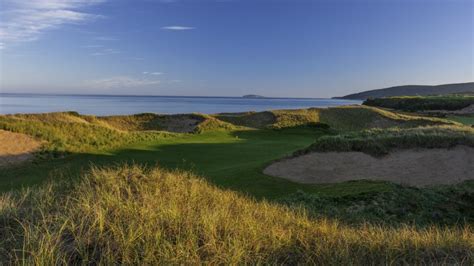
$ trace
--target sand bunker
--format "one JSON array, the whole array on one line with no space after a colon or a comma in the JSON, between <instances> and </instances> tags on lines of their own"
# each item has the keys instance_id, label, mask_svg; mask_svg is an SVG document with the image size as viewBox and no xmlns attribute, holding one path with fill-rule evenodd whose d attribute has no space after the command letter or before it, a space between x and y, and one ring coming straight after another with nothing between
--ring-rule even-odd
<instances>
[{"instance_id":1,"label":"sand bunker","mask_svg":"<svg viewBox=\"0 0 474 266\"><path fill-rule=\"evenodd\" d=\"M463 146L458 146L452 149L423 149L399 150L381 158L376 158L361 152L338 152L312 153L276 162L267 167L264 171L265 174L284 178L301 183L333 183L345 181L365 179L390 181L401 184L421 187L430 185L458 183L465 180L474 179L474 148Z\"/></svg>"},{"instance_id":2,"label":"sand bunker","mask_svg":"<svg viewBox=\"0 0 474 266\"><path fill-rule=\"evenodd\" d=\"M0 130L0 166L8 165L9 164L22 162L33 158L33 152L37 150L41 147L42 143L24 134L10 132L8 131Z\"/></svg>"}]
</instances>

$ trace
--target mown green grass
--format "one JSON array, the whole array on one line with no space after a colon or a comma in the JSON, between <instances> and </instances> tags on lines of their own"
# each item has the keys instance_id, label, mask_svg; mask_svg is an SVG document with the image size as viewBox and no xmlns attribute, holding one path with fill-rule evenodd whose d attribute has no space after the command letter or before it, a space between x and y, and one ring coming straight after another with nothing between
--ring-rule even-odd
<instances>
[{"instance_id":1,"label":"mown green grass","mask_svg":"<svg viewBox=\"0 0 474 266\"><path fill-rule=\"evenodd\" d=\"M233 192L221 190L194 176L182 171L167 172L161 169L144 169L133 165L111 169L96 169L84 175L78 183L58 185L53 183L37 189L5 194L0 197L0 262L5 264L38 265L107 265L248 264L254 265L267 264L363 265L413 264L420 265L464 264L470 265L474 264L474 233L471 227L433 227L419 228L411 226L393 227L369 225L347 226L330 219L311 220L301 209L291 209L266 202L257 202Z\"/></svg>"},{"instance_id":2,"label":"mown green grass","mask_svg":"<svg viewBox=\"0 0 474 266\"><path fill-rule=\"evenodd\" d=\"M459 110L474 104L474 96L470 95L443 95L441 96L410 96L388 97L381 98L367 99L363 104L365 105L386 108L409 111L416 111L439 110L449 110L447 111Z\"/></svg>"}]
</instances>

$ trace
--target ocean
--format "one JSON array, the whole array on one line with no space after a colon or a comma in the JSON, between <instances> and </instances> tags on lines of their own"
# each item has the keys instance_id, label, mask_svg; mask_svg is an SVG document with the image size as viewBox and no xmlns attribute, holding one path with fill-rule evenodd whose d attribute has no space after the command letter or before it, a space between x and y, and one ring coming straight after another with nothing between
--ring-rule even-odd
<instances>
[{"instance_id":1,"label":"ocean","mask_svg":"<svg viewBox=\"0 0 474 266\"><path fill-rule=\"evenodd\" d=\"M356 104L360 104L360 101L334 99L312 98L253 98L231 97L198 97L176 96L121 96L99 95L63 95L29 94L17 94L5 93L0 95L0 114L29 113L37 113L71 111L75 111L81 114L86 114L102 116L103 115L117 115L126 114L149 113L175 114L182 113L203 113L208 114L232 112L259 111L281 109L293 109L315 107L327 107Z\"/></svg>"}]
</instances>

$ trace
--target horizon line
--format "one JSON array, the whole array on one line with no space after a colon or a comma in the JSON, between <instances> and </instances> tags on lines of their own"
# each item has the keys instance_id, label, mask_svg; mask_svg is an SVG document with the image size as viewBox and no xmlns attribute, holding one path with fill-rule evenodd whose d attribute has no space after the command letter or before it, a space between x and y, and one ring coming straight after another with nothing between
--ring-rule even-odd
<instances>
[{"instance_id":1,"label":"horizon line","mask_svg":"<svg viewBox=\"0 0 474 266\"><path fill-rule=\"evenodd\" d=\"M230 98L237 99L235 98L250 99L330 99L334 99L334 97L325 98L323 97L270 97L264 96L256 98L244 98L245 95L239 96L204 96L182 95L137 95L129 94L131 95L125 94L83 94L71 93L73 94L65 93L40 93L8 92L0 92L0 95L25 95L48 96L84 96L107 97L157 97L180 98ZM344 99L342 100L355 101L357 100ZM251 94L245 94L248 95L253 95Z\"/></svg>"}]
</instances>

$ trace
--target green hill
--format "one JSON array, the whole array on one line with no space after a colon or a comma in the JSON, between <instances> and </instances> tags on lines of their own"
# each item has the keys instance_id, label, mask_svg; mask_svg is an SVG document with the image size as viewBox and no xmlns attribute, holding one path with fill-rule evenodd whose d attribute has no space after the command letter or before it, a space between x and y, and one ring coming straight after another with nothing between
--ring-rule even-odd
<instances>
[{"instance_id":1,"label":"green hill","mask_svg":"<svg viewBox=\"0 0 474 266\"><path fill-rule=\"evenodd\" d=\"M427 85L412 85L396 86L387 88L365 91L340 97L333 97L339 99L344 99L365 100L369 98L376 98L394 96L407 96L426 95L455 94L470 94L474 93L474 82L468 82L470 83L447 84L431 86Z\"/></svg>"},{"instance_id":2,"label":"green hill","mask_svg":"<svg viewBox=\"0 0 474 266\"><path fill-rule=\"evenodd\" d=\"M450 95L448 96L412 96L394 97L390 97L370 99L365 100L363 104L370 106L394 109L398 110L411 111L422 111L439 110L452 111L461 110L465 108L470 108L471 105L474 105L474 96L468 95Z\"/></svg>"}]
</instances>

